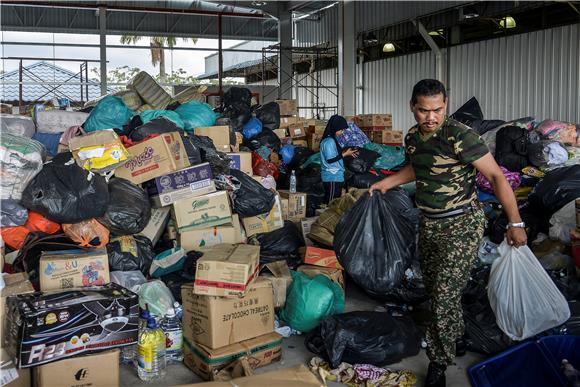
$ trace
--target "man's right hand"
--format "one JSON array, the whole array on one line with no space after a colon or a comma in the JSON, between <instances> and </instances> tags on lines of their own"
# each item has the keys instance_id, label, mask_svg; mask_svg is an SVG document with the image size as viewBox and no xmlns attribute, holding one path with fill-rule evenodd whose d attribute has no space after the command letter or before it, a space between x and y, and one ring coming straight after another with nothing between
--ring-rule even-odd
<instances>
[{"instance_id":1,"label":"man's right hand","mask_svg":"<svg viewBox=\"0 0 580 387\"><path fill-rule=\"evenodd\" d=\"M373 184L369 189L369 194L372 196L373 191L378 190L383 194L387 192L388 190L392 188L388 177L387 177L378 182Z\"/></svg>"}]
</instances>

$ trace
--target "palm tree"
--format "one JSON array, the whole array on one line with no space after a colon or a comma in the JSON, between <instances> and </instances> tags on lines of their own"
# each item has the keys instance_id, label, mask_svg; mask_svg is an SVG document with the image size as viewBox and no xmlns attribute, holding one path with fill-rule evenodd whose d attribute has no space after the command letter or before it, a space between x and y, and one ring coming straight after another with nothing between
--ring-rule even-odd
<instances>
[{"instance_id":1,"label":"palm tree","mask_svg":"<svg viewBox=\"0 0 580 387\"><path fill-rule=\"evenodd\" d=\"M166 78L165 63L165 58L164 47L174 47L176 43L176 37L165 37L155 36L150 38L151 63L155 67L159 64L159 78L161 82L165 82ZM143 38L142 36L128 35L122 35L120 41L123 44L135 44ZM191 40L195 46L198 38L181 38L185 42Z\"/></svg>"}]
</instances>

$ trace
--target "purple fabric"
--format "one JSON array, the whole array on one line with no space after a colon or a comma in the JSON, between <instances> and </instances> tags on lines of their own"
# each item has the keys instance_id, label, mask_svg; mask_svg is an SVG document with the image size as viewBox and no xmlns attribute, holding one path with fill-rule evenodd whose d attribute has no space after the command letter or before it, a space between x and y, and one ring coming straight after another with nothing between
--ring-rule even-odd
<instances>
[{"instance_id":1,"label":"purple fabric","mask_svg":"<svg viewBox=\"0 0 580 387\"><path fill-rule=\"evenodd\" d=\"M339 143L342 148L349 147L363 147L367 144L371 142L361 129L353 122L348 122L349 127L345 130L343 134L337 138Z\"/></svg>"},{"instance_id":2,"label":"purple fabric","mask_svg":"<svg viewBox=\"0 0 580 387\"><path fill-rule=\"evenodd\" d=\"M520 186L521 182L521 175L516 172L511 172L502 166L500 166L502 172L506 178L513 191ZM476 179L476 186L483 191L494 194L492 183L482 174L478 172Z\"/></svg>"}]
</instances>

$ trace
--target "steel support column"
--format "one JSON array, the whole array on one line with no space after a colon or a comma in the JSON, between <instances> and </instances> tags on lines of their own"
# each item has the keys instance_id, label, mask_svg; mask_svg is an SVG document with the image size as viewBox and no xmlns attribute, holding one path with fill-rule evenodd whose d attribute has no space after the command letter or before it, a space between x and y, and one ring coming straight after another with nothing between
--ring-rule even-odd
<instances>
[{"instance_id":1,"label":"steel support column","mask_svg":"<svg viewBox=\"0 0 580 387\"><path fill-rule=\"evenodd\" d=\"M98 12L99 21L100 43L100 73L101 95L107 95L107 70L106 33L107 26L106 15L106 7L100 6Z\"/></svg>"},{"instance_id":2,"label":"steel support column","mask_svg":"<svg viewBox=\"0 0 580 387\"><path fill-rule=\"evenodd\" d=\"M437 79L446 85L445 72L445 67L444 62L443 53L421 22L417 20L412 20L412 23L417 27L419 32L425 41L429 46L435 55L436 59L436 69Z\"/></svg>"},{"instance_id":3,"label":"steel support column","mask_svg":"<svg viewBox=\"0 0 580 387\"><path fill-rule=\"evenodd\" d=\"M219 91L220 99L223 95L223 54L222 45L223 41L222 36L222 18L221 13L218 17L218 79Z\"/></svg>"},{"instance_id":4,"label":"steel support column","mask_svg":"<svg viewBox=\"0 0 580 387\"><path fill-rule=\"evenodd\" d=\"M288 10L286 1L285 3L279 3L278 24L278 30L280 46L278 58L278 71L279 93L279 98L284 99L292 99L292 80L293 74L292 51L292 11Z\"/></svg>"},{"instance_id":5,"label":"steel support column","mask_svg":"<svg viewBox=\"0 0 580 387\"><path fill-rule=\"evenodd\" d=\"M339 10L338 25L340 26L338 36L338 68L339 72L338 81L339 103L338 110L340 115L354 115L356 111L356 46L355 5L353 0L345 0L338 3Z\"/></svg>"}]
</instances>

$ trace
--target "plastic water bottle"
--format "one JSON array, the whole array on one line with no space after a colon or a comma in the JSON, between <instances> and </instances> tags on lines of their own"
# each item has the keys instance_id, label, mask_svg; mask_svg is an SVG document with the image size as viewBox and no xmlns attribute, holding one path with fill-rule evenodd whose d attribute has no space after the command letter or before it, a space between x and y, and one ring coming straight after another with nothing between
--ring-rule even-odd
<instances>
[{"instance_id":1,"label":"plastic water bottle","mask_svg":"<svg viewBox=\"0 0 580 387\"><path fill-rule=\"evenodd\" d=\"M140 379L147 382L157 380L163 378L166 372L166 359L165 336L162 329L158 327L154 318L148 318L147 326L140 336L138 346L138 359L137 363L138 375Z\"/></svg>"},{"instance_id":2,"label":"plastic water bottle","mask_svg":"<svg viewBox=\"0 0 580 387\"><path fill-rule=\"evenodd\" d=\"M170 363L181 362L183 359L183 340L182 325L173 308L169 308L168 312L161 323L161 327L165 335L166 341L166 354L167 362Z\"/></svg>"},{"instance_id":3,"label":"plastic water bottle","mask_svg":"<svg viewBox=\"0 0 580 387\"><path fill-rule=\"evenodd\" d=\"M296 193L297 191L297 179L295 174L295 170L292 170L290 180L290 193Z\"/></svg>"},{"instance_id":4,"label":"plastic water bottle","mask_svg":"<svg viewBox=\"0 0 580 387\"><path fill-rule=\"evenodd\" d=\"M174 309L176 314L180 321L182 321L183 310L182 305L178 304L180 303L176 301L174 303Z\"/></svg>"}]
</instances>

